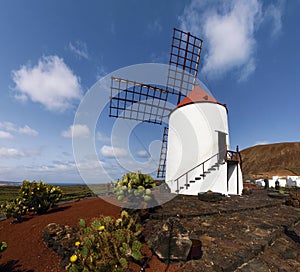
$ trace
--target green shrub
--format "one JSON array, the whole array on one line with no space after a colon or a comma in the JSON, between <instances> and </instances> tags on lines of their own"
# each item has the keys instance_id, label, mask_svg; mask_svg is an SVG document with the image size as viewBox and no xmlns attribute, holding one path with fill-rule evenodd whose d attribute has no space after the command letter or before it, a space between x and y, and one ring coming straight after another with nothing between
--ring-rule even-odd
<instances>
[{"instance_id":1,"label":"green shrub","mask_svg":"<svg viewBox=\"0 0 300 272\"><path fill-rule=\"evenodd\" d=\"M129 216L126 211L122 211L121 216L117 219L109 217L102 217L92 222L88 227L84 219L80 219L79 223L80 229L80 240L75 243L77 249L70 258L70 262L66 269L70 272L85 271L104 271L119 272L126 271L129 260L141 260L143 257L141 253L142 244L137 240L142 230L141 225L137 224L133 218Z\"/></svg>"},{"instance_id":2,"label":"green shrub","mask_svg":"<svg viewBox=\"0 0 300 272\"><path fill-rule=\"evenodd\" d=\"M152 198L152 193L151 189L156 187L156 185L153 179L150 175L142 174L141 172L135 173L137 172L131 172L133 173L128 173L123 176L122 180L118 180L115 185L114 190L114 192L118 200L121 201L125 198L127 198L130 200L135 200L137 199L143 201L150 201Z\"/></svg>"},{"instance_id":3,"label":"green shrub","mask_svg":"<svg viewBox=\"0 0 300 272\"><path fill-rule=\"evenodd\" d=\"M4 249L5 251L7 247L7 243L5 242L0 242L0 253L4 251Z\"/></svg>"},{"instance_id":4,"label":"green shrub","mask_svg":"<svg viewBox=\"0 0 300 272\"><path fill-rule=\"evenodd\" d=\"M284 195L285 193L286 192L282 189L280 189L279 192L280 195Z\"/></svg>"},{"instance_id":5,"label":"green shrub","mask_svg":"<svg viewBox=\"0 0 300 272\"><path fill-rule=\"evenodd\" d=\"M7 246L6 242L0 242L0 260L1 258L1 252L5 251L7 247Z\"/></svg>"},{"instance_id":6,"label":"green shrub","mask_svg":"<svg viewBox=\"0 0 300 272\"><path fill-rule=\"evenodd\" d=\"M4 212L7 218L13 217L17 219L18 221L22 221L22 215L30 213L40 214L44 213L51 208L55 207L58 202L62 196L62 192L59 187L48 184L41 181L37 182L35 181L31 182L26 180L23 182L18 195L15 200L8 202L4 202L1 206L1 208Z\"/></svg>"},{"instance_id":7,"label":"green shrub","mask_svg":"<svg viewBox=\"0 0 300 272\"><path fill-rule=\"evenodd\" d=\"M26 214L28 208L23 205L22 204L22 198L17 197L15 200L8 202L4 202L0 207L1 209L4 213L7 218L15 217L20 223L22 220L22 215Z\"/></svg>"}]
</instances>

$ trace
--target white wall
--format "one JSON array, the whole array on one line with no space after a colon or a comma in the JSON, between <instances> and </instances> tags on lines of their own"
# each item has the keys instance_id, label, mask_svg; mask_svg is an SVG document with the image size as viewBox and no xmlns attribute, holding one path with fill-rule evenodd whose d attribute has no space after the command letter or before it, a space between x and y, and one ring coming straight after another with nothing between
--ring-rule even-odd
<instances>
[{"instance_id":1,"label":"white wall","mask_svg":"<svg viewBox=\"0 0 300 272\"><path fill-rule=\"evenodd\" d=\"M237 165L229 165L228 170L228 194L236 194L240 195L242 194L243 186L243 179L241 169L239 164Z\"/></svg>"},{"instance_id":2,"label":"white wall","mask_svg":"<svg viewBox=\"0 0 300 272\"><path fill-rule=\"evenodd\" d=\"M281 176L273 176L272 179L269 180L269 188L273 187L274 189L275 187L275 183L278 179L279 183L280 188L281 187L285 187L286 185L286 179L284 178L279 177Z\"/></svg>"},{"instance_id":3,"label":"white wall","mask_svg":"<svg viewBox=\"0 0 300 272\"><path fill-rule=\"evenodd\" d=\"M172 193L177 193L177 189L179 189L179 194L196 195L200 192L206 192L210 190L214 192L218 192L227 195L227 180L223 177L227 176L227 163L219 165L219 169L207 173L205 177L201 177L201 180L196 180L195 183L189 183L190 187L187 188L185 185L187 179L185 175L178 180L174 180L167 182L170 188ZM193 180L201 174L202 174L202 165L200 168L196 168L195 170L188 174L188 181ZM210 164L205 167L205 171L212 165ZM180 188L183 187L183 189Z\"/></svg>"},{"instance_id":4,"label":"white wall","mask_svg":"<svg viewBox=\"0 0 300 272\"><path fill-rule=\"evenodd\" d=\"M272 179L269 179L269 187L274 187L275 189L275 183L278 179L280 187L285 187L286 185L291 186L296 186L300 187L300 176L288 176L285 178L283 178L279 176L273 176ZM265 182L262 180L264 179L260 179L255 181L257 185L258 184L261 183L263 187L265 186Z\"/></svg>"},{"instance_id":5,"label":"white wall","mask_svg":"<svg viewBox=\"0 0 300 272\"><path fill-rule=\"evenodd\" d=\"M166 164L166 181L173 192L177 191L177 184L176 179L189 170L219 152L218 139L218 130L227 134L226 140L227 148L229 147L227 112L225 107L218 104L201 102L199 103L189 104L176 109L170 114L169 121L168 146ZM210 190L217 192L227 193L227 166L225 164L220 166L217 170L210 173L202 180L190 185L188 189L181 190L180 193L197 195L200 192L204 192ZM202 169L197 169L197 171L193 171L188 179L192 179L201 173ZM181 187L186 181L186 177L182 177L179 182ZM216 162L216 157L213 161L204 166L206 169Z\"/></svg>"},{"instance_id":6,"label":"white wall","mask_svg":"<svg viewBox=\"0 0 300 272\"><path fill-rule=\"evenodd\" d=\"M292 186L296 186L300 187L300 176L287 176L287 185Z\"/></svg>"}]
</instances>

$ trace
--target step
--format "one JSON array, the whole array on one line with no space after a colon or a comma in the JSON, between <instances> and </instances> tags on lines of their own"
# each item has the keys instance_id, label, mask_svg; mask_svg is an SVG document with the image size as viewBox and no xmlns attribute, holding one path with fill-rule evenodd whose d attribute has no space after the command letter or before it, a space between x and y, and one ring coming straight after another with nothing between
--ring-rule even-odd
<instances>
[{"instance_id":1,"label":"step","mask_svg":"<svg viewBox=\"0 0 300 272\"><path fill-rule=\"evenodd\" d=\"M190 180L189 183L195 183L195 180Z\"/></svg>"},{"instance_id":2,"label":"step","mask_svg":"<svg viewBox=\"0 0 300 272\"><path fill-rule=\"evenodd\" d=\"M175 190L176 193L179 193L179 190Z\"/></svg>"},{"instance_id":3,"label":"step","mask_svg":"<svg viewBox=\"0 0 300 272\"><path fill-rule=\"evenodd\" d=\"M181 186L180 189L181 190L185 188Z\"/></svg>"},{"instance_id":4,"label":"step","mask_svg":"<svg viewBox=\"0 0 300 272\"><path fill-rule=\"evenodd\" d=\"M195 177L195 180L201 180L201 177Z\"/></svg>"},{"instance_id":5,"label":"step","mask_svg":"<svg viewBox=\"0 0 300 272\"><path fill-rule=\"evenodd\" d=\"M190 187L190 184L186 184L186 186L185 184L186 188Z\"/></svg>"},{"instance_id":6,"label":"step","mask_svg":"<svg viewBox=\"0 0 300 272\"><path fill-rule=\"evenodd\" d=\"M204 171L204 174L207 174L211 172L207 170L208 171Z\"/></svg>"},{"instance_id":7,"label":"step","mask_svg":"<svg viewBox=\"0 0 300 272\"><path fill-rule=\"evenodd\" d=\"M200 177L205 177L207 175L203 174L200 174Z\"/></svg>"},{"instance_id":8,"label":"step","mask_svg":"<svg viewBox=\"0 0 300 272\"><path fill-rule=\"evenodd\" d=\"M207 170L211 171L215 171L217 169L213 167L212 167Z\"/></svg>"}]
</instances>

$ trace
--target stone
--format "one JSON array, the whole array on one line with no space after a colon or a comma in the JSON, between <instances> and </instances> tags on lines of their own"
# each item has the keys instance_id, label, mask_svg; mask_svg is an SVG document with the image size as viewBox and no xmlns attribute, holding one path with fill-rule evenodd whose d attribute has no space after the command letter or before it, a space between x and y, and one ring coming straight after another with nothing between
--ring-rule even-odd
<instances>
[{"instance_id":1,"label":"stone","mask_svg":"<svg viewBox=\"0 0 300 272\"><path fill-rule=\"evenodd\" d=\"M297 208L300 207L300 201L298 200L293 200L292 202L292 206Z\"/></svg>"},{"instance_id":2,"label":"stone","mask_svg":"<svg viewBox=\"0 0 300 272\"><path fill-rule=\"evenodd\" d=\"M192 246L192 242L189 238L189 233L182 225L179 218L174 217L170 217L163 225L160 231L155 235L153 239L150 239L151 248L160 259L164 261L187 261Z\"/></svg>"},{"instance_id":3,"label":"stone","mask_svg":"<svg viewBox=\"0 0 300 272\"><path fill-rule=\"evenodd\" d=\"M251 195L252 193L252 189L251 188L245 187L244 189L243 187L242 194L243 195Z\"/></svg>"},{"instance_id":4,"label":"stone","mask_svg":"<svg viewBox=\"0 0 300 272\"><path fill-rule=\"evenodd\" d=\"M210 246L211 244L215 239L211 237L206 234L204 234L200 236L200 239L204 247L205 246Z\"/></svg>"},{"instance_id":5,"label":"stone","mask_svg":"<svg viewBox=\"0 0 300 272\"><path fill-rule=\"evenodd\" d=\"M296 259L297 257L297 251L295 249L289 248L279 254L285 259Z\"/></svg>"},{"instance_id":6,"label":"stone","mask_svg":"<svg viewBox=\"0 0 300 272\"><path fill-rule=\"evenodd\" d=\"M259 259L255 259L251 261L246 265L238 271L245 272L254 272L252 271L259 272L270 272L270 270L266 263Z\"/></svg>"},{"instance_id":7,"label":"stone","mask_svg":"<svg viewBox=\"0 0 300 272\"><path fill-rule=\"evenodd\" d=\"M210 223L206 222L202 222L202 226L205 227L210 227L212 225Z\"/></svg>"},{"instance_id":8,"label":"stone","mask_svg":"<svg viewBox=\"0 0 300 272\"><path fill-rule=\"evenodd\" d=\"M289 197L285 199L268 197L269 190L253 190L250 196L235 196L225 197L219 202L210 202L198 200L198 196L187 196L179 195L170 201L162 205L149 216L149 220L145 224L148 232L145 241L159 232L169 216L179 218L180 222L190 232L189 239L200 239L202 256L199 251L198 259L188 258L186 262L181 262L177 272L214 272L218 271L229 272L254 272L274 271L289 272L300 271L300 253L299 248L300 226L299 222L300 216L300 210L289 206L282 205L286 199L293 200ZM294 192L293 199L300 195L300 189ZM287 227L286 231L283 226Z\"/></svg>"},{"instance_id":9,"label":"stone","mask_svg":"<svg viewBox=\"0 0 300 272\"><path fill-rule=\"evenodd\" d=\"M43 239L47 247L51 248L61 256L62 260L61 267L63 268L69 263L69 259L72 254L74 253L75 249L75 243L79 238L79 233L77 228L62 225L54 223L49 223L45 228L43 232Z\"/></svg>"},{"instance_id":10,"label":"stone","mask_svg":"<svg viewBox=\"0 0 300 272\"><path fill-rule=\"evenodd\" d=\"M224 195L220 193L210 192L207 192L203 193L198 193L198 199L202 201L209 202L218 202L224 199Z\"/></svg>"}]
</instances>

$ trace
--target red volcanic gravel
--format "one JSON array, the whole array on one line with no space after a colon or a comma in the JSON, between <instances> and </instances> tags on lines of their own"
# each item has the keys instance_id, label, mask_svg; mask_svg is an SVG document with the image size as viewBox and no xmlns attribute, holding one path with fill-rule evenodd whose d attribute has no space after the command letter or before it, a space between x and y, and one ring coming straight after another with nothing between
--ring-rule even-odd
<instances>
[{"instance_id":1,"label":"red volcanic gravel","mask_svg":"<svg viewBox=\"0 0 300 272\"><path fill-rule=\"evenodd\" d=\"M91 219L100 215L105 215L118 216L120 208L112 205L99 198L92 198L94 199L89 199L62 205L46 214L32 217L25 217L25 220L21 223L11 224L12 219L8 219L4 221L0 222L0 241L5 241L8 245L7 251L3 252L0 261L0 271L41 272L44 271L65 271L60 269L60 257L44 244L42 236L44 228L50 223L55 223L72 226L77 226L79 218Z\"/></svg>"},{"instance_id":2,"label":"red volcanic gravel","mask_svg":"<svg viewBox=\"0 0 300 272\"><path fill-rule=\"evenodd\" d=\"M91 198L71 203L59 205L59 207L48 212L47 214L29 217L25 217L22 223L13 223L11 218L0 222L0 241L5 241L8 245L7 250L1 254L0 261L0 271L15 272L59 272L63 271L60 266L61 260L57 254L45 245L42 237L44 228L50 223L54 223L72 226L78 226L79 219L83 218L89 221L101 215L117 217L120 211L120 208L109 203L100 198ZM149 263L148 267L144 271L165 271L167 266L154 256ZM141 267L135 264L131 264L129 271L140 271ZM146 256L151 256L151 251L145 246L143 250ZM167 270L170 272L174 271L175 266L171 265Z\"/></svg>"}]
</instances>

